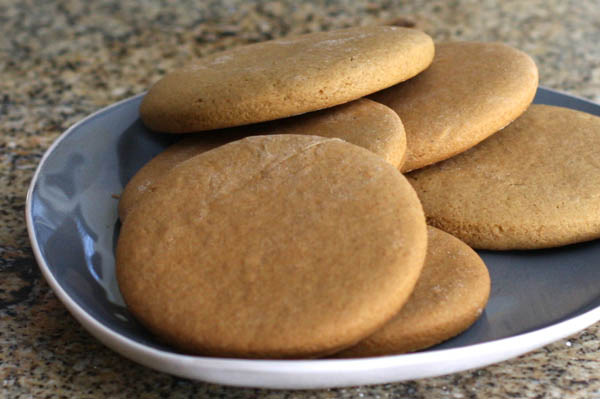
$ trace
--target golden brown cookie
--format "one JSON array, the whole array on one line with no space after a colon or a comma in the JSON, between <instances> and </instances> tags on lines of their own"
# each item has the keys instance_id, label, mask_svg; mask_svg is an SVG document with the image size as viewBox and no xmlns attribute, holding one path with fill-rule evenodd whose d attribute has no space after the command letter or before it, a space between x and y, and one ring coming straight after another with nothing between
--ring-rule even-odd
<instances>
[{"instance_id":1,"label":"golden brown cookie","mask_svg":"<svg viewBox=\"0 0 600 399\"><path fill-rule=\"evenodd\" d=\"M412 77L427 67L433 58L434 48L431 37L415 29L385 26L369 26L326 32L322 32L284 38L240 47L201 58L188 67L169 73L155 84L143 99L140 109L141 119L150 128L161 132L183 133L243 125L286 117L333 106L354 100Z\"/></svg>"},{"instance_id":2,"label":"golden brown cookie","mask_svg":"<svg viewBox=\"0 0 600 399\"><path fill-rule=\"evenodd\" d=\"M137 205L142 197L155 189L156 182L178 164L204 152L208 151L232 141L238 140L246 136L240 135L234 132L230 134L226 133L214 135L191 135L168 147L143 166L128 182L121 193L118 205L118 209L119 219L123 222L133 207Z\"/></svg>"},{"instance_id":3,"label":"golden brown cookie","mask_svg":"<svg viewBox=\"0 0 600 399\"><path fill-rule=\"evenodd\" d=\"M512 249L530 249L558 246L600 238L600 118L589 114L565 108L543 105L532 105L523 115L503 130L466 152L443 162L414 172L408 175L423 204L429 223L456 236L475 248L503 250Z\"/></svg>"},{"instance_id":4,"label":"golden brown cookie","mask_svg":"<svg viewBox=\"0 0 600 399\"><path fill-rule=\"evenodd\" d=\"M158 155L137 172L124 189L119 204L119 217L123 221L131 207L138 203L141 196L152 189L155 181L175 165L196 155L232 141L251 135L278 134L304 134L342 139L370 150L396 166L400 166L405 157L406 145L406 137L402 123L395 112L382 104L366 99L361 99L334 107L289 118L258 124L216 131L209 134L195 134L176 143Z\"/></svg>"},{"instance_id":5,"label":"golden brown cookie","mask_svg":"<svg viewBox=\"0 0 600 399\"><path fill-rule=\"evenodd\" d=\"M534 61L525 53L500 43L452 42L436 44L435 57L430 67L422 73L410 80L373 95L369 97L387 105L398 113L404 124L407 135L407 159L402 169L404 173L445 159L464 151L506 126L524 112L535 96L538 83L538 72Z\"/></svg>"},{"instance_id":6,"label":"golden brown cookie","mask_svg":"<svg viewBox=\"0 0 600 399\"><path fill-rule=\"evenodd\" d=\"M356 345L335 355L335 357L361 357L387 355L416 351L432 346L455 336L469 328L480 316L488 301L491 283L488 271L483 261L469 246L451 235L432 227L428 227L428 247L425 264L414 291L405 305L395 317L382 328Z\"/></svg>"},{"instance_id":7,"label":"golden brown cookie","mask_svg":"<svg viewBox=\"0 0 600 399\"><path fill-rule=\"evenodd\" d=\"M116 252L116 272L121 292L130 311L155 334L186 352L222 356L270 358L311 357L329 354L354 344L383 325L401 308L414 288L425 258L427 236L424 215L414 190L396 168L369 151L338 139L296 135L250 136L203 153L175 166L130 213L122 226Z\"/></svg>"}]
</instances>

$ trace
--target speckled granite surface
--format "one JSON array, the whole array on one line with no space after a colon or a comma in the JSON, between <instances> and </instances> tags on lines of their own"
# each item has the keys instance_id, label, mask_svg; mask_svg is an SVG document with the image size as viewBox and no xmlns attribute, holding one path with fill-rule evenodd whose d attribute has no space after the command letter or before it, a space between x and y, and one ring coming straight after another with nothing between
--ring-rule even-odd
<instances>
[{"instance_id":1,"label":"speckled granite surface","mask_svg":"<svg viewBox=\"0 0 600 399\"><path fill-rule=\"evenodd\" d=\"M238 44L263 40L288 34L364 24L393 23L415 25L438 39L499 40L527 51L538 62L541 84L600 102L600 5L593 1L419 1L414 2L329 0L309 2L228 0L195 2L186 0L123 2L107 0L93 1L26 1L0 0L0 305L0 398L151 398L174 397L268 398L401 397L488 398L492 397L585 398L600 397L600 324L571 337L519 358L474 371L404 383L315 391L277 391L231 388L179 379L141 367L106 349L75 322L42 279L29 247L23 215L26 189L39 159L54 139L70 125L99 108L142 91L167 71L191 58Z\"/></svg>"}]
</instances>

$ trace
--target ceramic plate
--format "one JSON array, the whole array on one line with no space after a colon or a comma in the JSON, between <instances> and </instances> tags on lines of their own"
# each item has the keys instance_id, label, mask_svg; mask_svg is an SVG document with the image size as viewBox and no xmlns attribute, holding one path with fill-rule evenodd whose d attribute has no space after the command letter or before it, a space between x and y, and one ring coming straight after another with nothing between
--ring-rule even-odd
<instances>
[{"instance_id":1,"label":"ceramic plate","mask_svg":"<svg viewBox=\"0 0 600 399\"><path fill-rule=\"evenodd\" d=\"M429 350L411 354L348 360L252 360L203 357L183 355L155 341L132 317L125 307L116 283L114 269L114 251L118 230L116 196L134 173L146 162L172 142L174 137L147 132L138 117L139 95L103 109L81 121L62 134L46 153L35 174L28 193L26 212L28 229L33 249L42 272L55 293L79 322L91 333L106 345L124 356L151 368L188 378L229 385L276 388L319 388L384 383L441 375L483 366L519 355L574 333L600 320L600 240L556 249L519 252L480 252L490 271L492 282L491 298L483 315L469 330L455 338ZM535 102L569 107L600 115L600 105L540 87Z\"/></svg>"}]
</instances>

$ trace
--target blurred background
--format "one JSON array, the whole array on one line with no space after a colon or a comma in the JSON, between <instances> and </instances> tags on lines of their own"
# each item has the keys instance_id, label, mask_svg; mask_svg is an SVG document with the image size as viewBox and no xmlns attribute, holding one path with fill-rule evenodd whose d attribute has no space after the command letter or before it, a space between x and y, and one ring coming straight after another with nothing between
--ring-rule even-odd
<instances>
[{"instance_id":1,"label":"blurred background","mask_svg":"<svg viewBox=\"0 0 600 399\"><path fill-rule=\"evenodd\" d=\"M321 0L317 1L248 1L234 0L214 1L156 0L123 2L114 0L28 1L0 0L0 70L4 79L0 84L2 93L10 96L9 104L20 105L32 99L37 103L47 104L50 95L53 103L73 104L59 109L56 116L43 115L44 120L61 130L95 108L143 91L166 72L199 56L241 44L266 40L287 35L360 25L391 24L415 27L428 33L437 41L458 40L502 41L525 51L535 58L540 70L540 84L572 92L594 100L600 100L600 1L557 0L497 1L492 0L410 1Z\"/></svg>"}]
</instances>

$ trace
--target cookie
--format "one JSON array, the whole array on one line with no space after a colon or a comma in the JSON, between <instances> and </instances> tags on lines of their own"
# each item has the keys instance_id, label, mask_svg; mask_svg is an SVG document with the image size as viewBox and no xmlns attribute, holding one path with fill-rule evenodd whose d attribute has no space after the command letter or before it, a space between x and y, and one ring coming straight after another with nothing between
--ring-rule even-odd
<instances>
[{"instance_id":1,"label":"cookie","mask_svg":"<svg viewBox=\"0 0 600 399\"><path fill-rule=\"evenodd\" d=\"M489 298L491 283L487 268L477 253L463 242L447 233L432 227L428 227L428 246L425 264L416 286L409 300L396 316L382 328L356 345L335 355L342 358L375 356L396 354L420 350L434 345L460 334L472 325L482 313Z\"/></svg>"},{"instance_id":2,"label":"cookie","mask_svg":"<svg viewBox=\"0 0 600 399\"><path fill-rule=\"evenodd\" d=\"M178 164L204 152L211 150L232 141L238 140L245 137L234 133L232 134L206 135L191 135L171 145L148 162L127 182L120 196L118 207L119 218L123 223L131 210L148 192L152 192L155 188L156 182Z\"/></svg>"},{"instance_id":3,"label":"cookie","mask_svg":"<svg viewBox=\"0 0 600 399\"><path fill-rule=\"evenodd\" d=\"M361 99L323 110L270 122L216 131L209 134L196 134L182 140L167 149L153 159L137 172L124 189L119 204L119 219L124 220L130 208L139 202L140 197L152 188L157 179L177 164L196 155L232 141L251 135L276 134L306 134L332 138L336 137L365 148L371 151L396 166L400 166L405 157L406 145L406 137L402 123L395 112L382 104L366 99Z\"/></svg>"},{"instance_id":4,"label":"cookie","mask_svg":"<svg viewBox=\"0 0 600 399\"><path fill-rule=\"evenodd\" d=\"M500 43L452 42L436 44L435 57L430 67L415 78L370 96L374 100L386 104L398 113L404 124L407 135L407 159L401 171L407 172L451 157L468 149L503 128L525 111L534 98L538 83L538 72L534 61L525 53Z\"/></svg>"},{"instance_id":5,"label":"cookie","mask_svg":"<svg viewBox=\"0 0 600 399\"><path fill-rule=\"evenodd\" d=\"M352 345L381 327L401 308L414 288L424 262L427 237L424 215L416 194L403 175L395 167L369 151L338 139L296 135L250 136L203 153L175 166L129 214L122 226L116 250L116 272L119 286L129 310L153 333L185 352L209 355L256 358L294 358L326 355Z\"/></svg>"},{"instance_id":6,"label":"cookie","mask_svg":"<svg viewBox=\"0 0 600 399\"><path fill-rule=\"evenodd\" d=\"M140 109L141 119L151 129L163 132L184 133L242 125L282 118L337 105L354 100L412 77L427 67L433 58L434 48L431 38L424 33L413 29L385 26L369 26L326 32L307 34L243 46L202 58L187 67L169 73L155 84L144 97Z\"/></svg>"},{"instance_id":7,"label":"cookie","mask_svg":"<svg viewBox=\"0 0 600 399\"><path fill-rule=\"evenodd\" d=\"M548 105L532 105L523 115L503 130L466 152L443 162L411 173L408 177L418 193L424 207L429 223L460 238L472 247L499 250L546 248L600 238L600 157L600 118L583 112Z\"/></svg>"}]
</instances>

